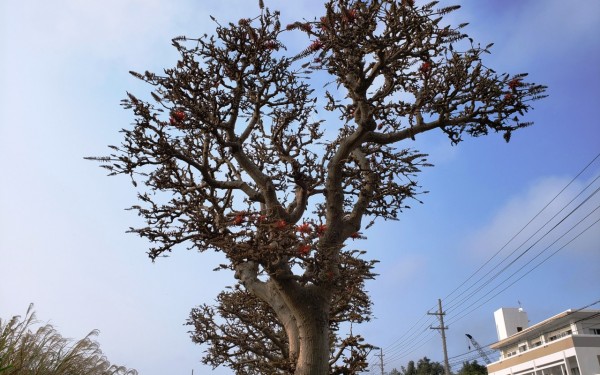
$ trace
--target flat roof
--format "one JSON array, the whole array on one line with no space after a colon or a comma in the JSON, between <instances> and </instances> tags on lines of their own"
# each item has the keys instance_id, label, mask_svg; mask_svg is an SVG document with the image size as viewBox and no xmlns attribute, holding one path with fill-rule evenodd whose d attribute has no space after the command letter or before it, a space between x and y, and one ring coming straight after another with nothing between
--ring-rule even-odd
<instances>
[{"instance_id":1,"label":"flat roof","mask_svg":"<svg viewBox=\"0 0 600 375\"><path fill-rule=\"evenodd\" d=\"M540 322L506 338L490 345L490 348L497 349L504 347L519 341L525 336L529 335L544 328L544 330L550 330L554 328L557 328L563 324L571 320L577 320L585 318L595 314L600 314L600 310L592 309L575 310L571 309L565 311Z\"/></svg>"}]
</instances>

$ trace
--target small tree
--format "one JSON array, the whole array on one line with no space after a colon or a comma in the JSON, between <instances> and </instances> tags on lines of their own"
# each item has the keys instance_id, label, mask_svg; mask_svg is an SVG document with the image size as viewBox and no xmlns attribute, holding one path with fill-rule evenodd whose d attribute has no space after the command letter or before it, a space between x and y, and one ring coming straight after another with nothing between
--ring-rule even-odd
<instances>
[{"instance_id":1,"label":"small tree","mask_svg":"<svg viewBox=\"0 0 600 375\"><path fill-rule=\"evenodd\" d=\"M475 359L474 361L470 362L468 361L463 363L463 365L461 369L457 374L458 375L486 375L488 374L487 367L484 365L479 364Z\"/></svg>"},{"instance_id":2,"label":"small tree","mask_svg":"<svg viewBox=\"0 0 600 375\"><path fill-rule=\"evenodd\" d=\"M411 360L412 361L409 361L406 367L406 369L403 365L401 368L401 375L416 375L417 373L415 362Z\"/></svg>"},{"instance_id":3,"label":"small tree","mask_svg":"<svg viewBox=\"0 0 600 375\"><path fill-rule=\"evenodd\" d=\"M440 129L456 145L465 135L480 136L499 131L508 142L513 131L531 124L521 120L531 102L543 96L544 86L525 82L526 74L498 74L484 65L481 56L490 50L473 43L458 27L443 26L442 17L459 6L436 9L434 3L418 6L411 0L328 0L322 17L281 26L279 14L261 6L261 15L216 27L216 35L197 39L176 38L172 41L182 58L162 75L132 73L155 87L150 102L128 93L124 106L133 110L136 118L133 128L123 130L124 140L109 157L96 157L112 175L125 174L144 183L138 196L141 203L133 207L148 225L130 230L153 242L149 254L153 260L181 244L202 251L221 251L229 260L223 267L234 271L244 293L227 297L243 311L247 303L261 303L285 333L287 349L280 352L286 358L288 371L297 374L326 374L329 368L336 295L356 292L354 280L372 276L369 262L349 273L345 271L344 249L378 218L394 220L420 190L414 176L427 163L423 154L409 147L421 133ZM305 33L308 42L302 50L287 55L281 36L289 31ZM217 349L213 346L210 356L230 365L228 346ZM330 83L325 90L314 84L324 74ZM266 322L255 321L237 334L245 334ZM222 341L199 335L196 341L217 344ZM199 309L197 314L211 318L211 309ZM318 117L318 108L330 114L325 118Z\"/></svg>"},{"instance_id":4,"label":"small tree","mask_svg":"<svg viewBox=\"0 0 600 375\"><path fill-rule=\"evenodd\" d=\"M415 361L409 361L406 367L402 366L399 374L404 375L444 375L444 369L442 365L438 362L431 361L428 357L423 357L421 360L420 358L415 366Z\"/></svg>"}]
</instances>

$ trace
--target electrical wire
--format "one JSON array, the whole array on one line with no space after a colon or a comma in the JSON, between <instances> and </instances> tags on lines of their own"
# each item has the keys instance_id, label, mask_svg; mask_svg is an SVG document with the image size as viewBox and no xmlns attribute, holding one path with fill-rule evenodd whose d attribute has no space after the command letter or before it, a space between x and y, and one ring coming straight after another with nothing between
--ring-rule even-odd
<instances>
[{"instance_id":1,"label":"electrical wire","mask_svg":"<svg viewBox=\"0 0 600 375\"><path fill-rule=\"evenodd\" d=\"M566 316L572 315L573 314L584 310L595 305L600 304L600 299L599 299L584 306L568 312ZM453 364L456 363L458 358L471 354L477 351L477 348L464 353L450 357L449 356L449 361L454 360ZM544 327L554 323L551 319L535 325L537 331ZM572 323L577 323L583 321L595 318L595 317L600 316L600 313L595 313L588 317L583 318L575 321ZM491 343L484 345L479 345L482 349L491 347L490 346L495 343ZM490 352L494 353L496 350L485 351L487 355ZM536 332L536 336L538 335Z\"/></svg>"},{"instance_id":2,"label":"electrical wire","mask_svg":"<svg viewBox=\"0 0 600 375\"><path fill-rule=\"evenodd\" d=\"M598 153L584 168L580 170L578 174L570 180L568 184L566 185L540 210L515 234L495 253L481 266L464 281L452 291L445 297L442 299L445 301L476 275L500 253L519 235L561 195L565 192L568 187L572 184L600 157L600 153ZM598 178L596 176L595 182Z\"/></svg>"},{"instance_id":3,"label":"electrical wire","mask_svg":"<svg viewBox=\"0 0 600 375\"><path fill-rule=\"evenodd\" d=\"M477 282L473 284L460 295L462 295L467 291L472 288L485 278L489 278L480 287L459 301L452 304L452 300L445 303L449 312L459 305L463 305L465 301L473 297L479 291L490 283L522 257L539 242L553 231L569 217L579 209L581 208L583 204L593 197L600 190L599 186L595 191L576 207L572 210L549 230L508 264L494 274L491 278L487 275L482 276ZM561 213L567 207L572 203L586 190L590 187L593 182L597 181L600 177L600 175L584 188L568 203L545 223L499 263L493 268L496 269L506 261L528 242Z\"/></svg>"},{"instance_id":4,"label":"electrical wire","mask_svg":"<svg viewBox=\"0 0 600 375\"><path fill-rule=\"evenodd\" d=\"M419 322L423 320L423 315L411 328L385 348L388 365L410 354L433 339L433 335L422 337L428 329L423 329L423 323L419 327ZM445 297L444 301L456 293L475 276L480 272L528 227L561 195L600 157L599 153L540 210L499 250L463 282ZM551 254L528 270L516 280L475 308L470 309L477 301L466 308L460 310L449 323L453 323L462 319L510 287L537 268L600 221L598 219ZM555 230L595 195L600 189L598 188L549 230L518 256L492 278L484 281L484 287L488 285L501 274L520 259L537 244ZM514 251L503 259L495 268L507 261L513 255L526 243L544 228L600 178L598 175L568 203ZM516 271L497 285L492 290L496 290L540 256L559 240L565 236L577 226L583 222L584 218L539 253ZM461 297L489 275L485 275L449 301L451 303ZM461 302L467 301L475 296L481 288L462 299ZM585 217L587 218L600 207L596 207L596 208ZM380 364L370 364L371 368Z\"/></svg>"},{"instance_id":5,"label":"electrical wire","mask_svg":"<svg viewBox=\"0 0 600 375\"><path fill-rule=\"evenodd\" d=\"M473 309L468 311L459 317L452 320L448 323L454 323L462 319L497 296L501 293L505 291L526 276L536 269L557 253L582 235L599 222L600 222L600 218L599 218L583 230L562 246L556 250L537 264L524 274L504 288L497 293L490 297L486 300L478 305ZM575 225L569 231L574 228L578 225L592 213L598 210L600 207L600 205L589 214L581 220ZM524 267L520 267L522 268L515 272L508 278L503 281L504 283L508 280ZM466 308L461 311L462 312L469 308L473 306L477 301ZM492 291L496 289L503 284L499 284L496 288L492 289ZM561 238L558 238L555 242L550 245L552 245ZM548 247L544 251L550 248Z\"/></svg>"}]
</instances>

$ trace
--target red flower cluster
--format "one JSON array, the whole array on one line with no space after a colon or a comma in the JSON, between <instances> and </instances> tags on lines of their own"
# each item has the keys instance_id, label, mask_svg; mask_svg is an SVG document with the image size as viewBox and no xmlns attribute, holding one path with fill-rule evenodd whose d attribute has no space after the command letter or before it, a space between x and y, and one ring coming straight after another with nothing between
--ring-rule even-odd
<instances>
[{"instance_id":1,"label":"red flower cluster","mask_svg":"<svg viewBox=\"0 0 600 375\"><path fill-rule=\"evenodd\" d=\"M296 231L301 233L304 234L310 234L312 231L312 229L309 223L304 223L296 227Z\"/></svg>"},{"instance_id":2,"label":"red flower cluster","mask_svg":"<svg viewBox=\"0 0 600 375\"><path fill-rule=\"evenodd\" d=\"M233 225L239 225L243 223L244 221L244 215L242 214L237 214L233 220L233 222L232 220Z\"/></svg>"},{"instance_id":3,"label":"red flower cluster","mask_svg":"<svg viewBox=\"0 0 600 375\"><path fill-rule=\"evenodd\" d=\"M182 111L179 110L177 111L172 112L170 119L170 123L173 125L177 125L184 121L186 117L185 113Z\"/></svg>"},{"instance_id":4,"label":"red flower cluster","mask_svg":"<svg viewBox=\"0 0 600 375\"><path fill-rule=\"evenodd\" d=\"M307 244L300 244L298 248L298 253L302 255L307 255L309 254L311 250L311 246Z\"/></svg>"},{"instance_id":5,"label":"red flower cluster","mask_svg":"<svg viewBox=\"0 0 600 375\"><path fill-rule=\"evenodd\" d=\"M506 101L510 101L513 97L514 96L510 93L506 93L508 94L505 94L504 99Z\"/></svg>"},{"instance_id":6,"label":"red flower cluster","mask_svg":"<svg viewBox=\"0 0 600 375\"><path fill-rule=\"evenodd\" d=\"M281 219L281 220L276 221L274 225L275 225L275 228L281 230L286 228L287 226L287 222L285 220Z\"/></svg>"},{"instance_id":7,"label":"red flower cluster","mask_svg":"<svg viewBox=\"0 0 600 375\"><path fill-rule=\"evenodd\" d=\"M425 62L423 62L423 63L419 69L420 72L424 74L430 72L431 68L431 63L427 61Z\"/></svg>"},{"instance_id":8,"label":"red flower cluster","mask_svg":"<svg viewBox=\"0 0 600 375\"><path fill-rule=\"evenodd\" d=\"M270 50L279 50L280 47L278 43L274 40L270 40L268 41L267 41L263 44L265 49Z\"/></svg>"},{"instance_id":9,"label":"red flower cluster","mask_svg":"<svg viewBox=\"0 0 600 375\"><path fill-rule=\"evenodd\" d=\"M299 26L303 31L308 32L312 31L312 25L309 23L304 23Z\"/></svg>"},{"instance_id":10,"label":"red flower cluster","mask_svg":"<svg viewBox=\"0 0 600 375\"><path fill-rule=\"evenodd\" d=\"M514 91L516 88L522 85L522 80L516 78L509 81L508 85L510 89Z\"/></svg>"},{"instance_id":11,"label":"red flower cluster","mask_svg":"<svg viewBox=\"0 0 600 375\"><path fill-rule=\"evenodd\" d=\"M324 234L327 229L327 225L323 224L319 224L321 225L316 226L316 230L318 235L321 236Z\"/></svg>"},{"instance_id":12,"label":"red flower cluster","mask_svg":"<svg viewBox=\"0 0 600 375\"><path fill-rule=\"evenodd\" d=\"M322 40L315 40L309 45L308 50L312 52L315 52L323 48L323 43L320 41Z\"/></svg>"},{"instance_id":13,"label":"red flower cluster","mask_svg":"<svg viewBox=\"0 0 600 375\"><path fill-rule=\"evenodd\" d=\"M243 18L239 20L238 23L241 26L246 26L250 24L251 23L251 19L247 18Z\"/></svg>"},{"instance_id":14,"label":"red flower cluster","mask_svg":"<svg viewBox=\"0 0 600 375\"><path fill-rule=\"evenodd\" d=\"M357 13L356 9L352 9L348 10L344 10L343 12L342 19L344 23L350 23L355 21L357 17Z\"/></svg>"},{"instance_id":15,"label":"red flower cluster","mask_svg":"<svg viewBox=\"0 0 600 375\"><path fill-rule=\"evenodd\" d=\"M362 234L360 232L357 232L353 233L350 237L353 239L358 239L362 238Z\"/></svg>"},{"instance_id":16,"label":"red flower cluster","mask_svg":"<svg viewBox=\"0 0 600 375\"><path fill-rule=\"evenodd\" d=\"M328 28L328 22L329 24L327 17L324 17L324 16L320 18L320 28L324 30L327 30Z\"/></svg>"}]
</instances>

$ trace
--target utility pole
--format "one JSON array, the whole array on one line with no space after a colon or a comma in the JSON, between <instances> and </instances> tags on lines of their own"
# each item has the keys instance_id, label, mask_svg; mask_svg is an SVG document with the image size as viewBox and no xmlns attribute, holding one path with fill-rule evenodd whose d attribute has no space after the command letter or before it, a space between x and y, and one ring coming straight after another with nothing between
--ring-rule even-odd
<instances>
[{"instance_id":1,"label":"utility pole","mask_svg":"<svg viewBox=\"0 0 600 375\"><path fill-rule=\"evenodd\" d=\"M443 346L444 358L444 365L445 375L450 375L450 368L448 359L446 342L445 331L449 327L444 326L444 322L443 318L445 314L442 309L441 299L438 299L438 308L439 308L437 313L432 313L428 312L427 315L437 315L440 321L440 327L429 327L432 329L440 330L441 332Z\"/></svg>"},{"instance_id":2,"label":"utility pole","mask_svg":"<svg viewBox=\"0 0 600 375\"><path fill-rule=\"evenodd\" d=\"M383 359L384 355L383 353L383 349L380 348L380 354L378 354L374 355L380 358L380 363L381 375L384 375L384 364Z\"/></svg>"}]
</instances>

